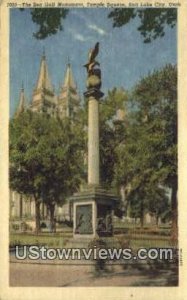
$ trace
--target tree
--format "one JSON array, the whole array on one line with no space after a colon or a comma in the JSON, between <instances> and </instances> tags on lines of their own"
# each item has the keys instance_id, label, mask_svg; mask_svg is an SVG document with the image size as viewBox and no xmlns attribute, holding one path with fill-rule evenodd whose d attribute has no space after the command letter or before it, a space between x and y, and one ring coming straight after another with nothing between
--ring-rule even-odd
<instances>
[{"instance_id":1,"label":"tree","mask_svg":"<svg viewBox=\"0 0 187 300\"><path fill-rule=\"evenodd\" d=\"M63 25L62 23L64 19L65 19L67 15L69 10L68 9L60 8L31 8L30 11L32 19L32 21L38 25L39 27L38 31L34 33L33 34L36 39L43 39L47 38L47 37L55 34L59 31L63 31ZM19 9L23 11L25 9Z\"/></svg>"},{"instance_id":2,"label":"tree","mask_svg":"<svg viewBox=\"0 0 187 300\"><path fill-rule=\"evenodd\" d=\"M149 197L151 189L155 194L156 199L159 185L168 187L172 189L171 205L172 213L172 233L175 240L177 235L177 71L176 66L168 65L162 69L154 72L141 80L134 88L130 102L133 105L129 119L125 143L120 145L117 150L117 161L115 169L115 178L116 184L131 184L131 192L128 194L130 199L135 192L139 193L145 202L151 198Z\"/></svg>"},{"instance_id":3,"label":"tree","mask_svg":"<svg viewBox=\"0 0 187 300\"><path fill-rule=\"evenodd\" d=\"M136 28L140 32L144 39L144 43L149 43L153 40L159 37L163 37L165 34L165 27L168 26L172 28L176 25L177 19L177 9L173 8L159 8L161 9L155 8L118 8L110 12L108 16L109 18L113 19L113 27L119 27L123 26L127 24L136 17L138 17L140 21L140 25Z\"/></svg>"},{"instance_id":4,"label":"tree","mask_svg":"<svg viewBox=\"0 0 187 300\"><path fill-rule=\"evenodd\" d=\"M162 220L169 211L170 211L169 204L169 199L167 195L166 194L166 189L160 186L155 186L148 184L147 187L144 185L139 186L137 189L133 189L131 193L130 193L128 197L128 201L130 202L130 216L135 219L140 218L140 223L142 228L144 225L144 221L145 213L148 212L156 217L156 223L157 227L158 225L159 216Z\"/></svg>"},{"instance_id":5,"label":"tree","mask_svg":"<svg viewBox=\"0 0 187 300\"><path fill-rule=\"evenodd\" d=\"M40 232L40 205L42 201L47 204L50 210L51 222L52 227L54 227L54 205L57 203L64 203L66 197L69 193L74 191L79 185L81 180L82 152L82 144L80 130L79 126L76 127L71 124L69 120L60 121L43 114L28 112L19 114L18 118L11 120L10 125L10 187L20 193L30 195L34 198L36 210L36 232Z\"/></svg>"},{"instance_id":6,"label":"tree","mask_svg":"<svg viewBox=\"0 0 187 300\"><path fill-rule=\"evenodd\" d=\"M83 152L84 148L83 138L82 131L82 124L75 124L68 119L61 121L60 119L57 123L57 127L50 133L54 135L52 139L45 141L46 150L49 154L49 163L45 164L45 183L43 188L44 192L43 197L44 201L47 205L50 211L51 229L53 232L55 223L54 216L55 204L63 204L68 196L72 195L73 192L77 191L84 176Z\"/></svg>"},{"instance_id":7,"label":"tree","mask_svg":"<svg viewBox=\"0 0 187 300\"><path fill-rule=\"evenodd\" d=\"M140 26L136 29L140 32L144 39L144 43L148 43L157 38L165 36L165 27L168 26L172 28L176 26L177 18L177 9L173 8L118 8L111 11L108 16L110 18L113 20L113 27L120 27L127 24L136 17L140 19ZM62 22L66 17L69 11L68 9L60 8L34 8L30 9L31 13L32 21L38 25L40 29L33 35L38 39L44 39L51 35L55 34L63 29Z\"/></svg>"},{"instance_id":8,"label":"tree","mask_svg":"<svg viewBox=\"0 0 187 300\"><path fill-rule=\"evenodd\" d=\"M110 186L113 184L114 176L114 168L116 161L116 155L115 150L117 145L120 143L120 139L123 139L125 131L125 120L119 120L118 111L124 116L126 108L125 105L127 101L128 96L126 91L122 88L114 88L110 91L108 91L108 95L105 98L100 104L100 175L102 183L107 184L105 185Z\"/></svg>"},{"instance_id":9,"label":"tree","mask_svg":"<svg viewBox=\"0 0 187 300\"><path fill-rule=\"evenodd\" d=\"M152 189L148 190L149 201L148 202L148 210L155 215L156 219L156 224L158 227L159 216L162 220L165 216L167 212L168 213L170 211L169 198L164 187L158 186L156 186L155 189Z\"/></svg>"}]
</instances>

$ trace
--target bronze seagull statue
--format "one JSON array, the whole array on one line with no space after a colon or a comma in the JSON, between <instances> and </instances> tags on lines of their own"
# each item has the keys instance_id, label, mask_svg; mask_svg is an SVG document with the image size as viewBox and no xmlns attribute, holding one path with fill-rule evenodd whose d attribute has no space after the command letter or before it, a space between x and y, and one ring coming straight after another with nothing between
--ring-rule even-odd
<instances>
[{"instance_id":1,"label":"bronze seagull statue","mask_svg":"<svg viewBox=\"0 0 187 300\"><path fill-rule=\"evenodd\" d=\"M89 74L91 72L95 65L100 65L99 62L95 61L95 59L99 52L99 42L96 43L94 48L90 49L88 56L88 63L83 66L86 67Z\"/></svg>"}]
</instances>

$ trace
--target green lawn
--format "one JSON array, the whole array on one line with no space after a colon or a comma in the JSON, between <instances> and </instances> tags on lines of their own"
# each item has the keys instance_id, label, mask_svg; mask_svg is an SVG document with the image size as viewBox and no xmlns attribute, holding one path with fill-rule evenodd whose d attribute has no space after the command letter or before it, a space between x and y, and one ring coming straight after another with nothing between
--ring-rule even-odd
<instances>
[{"instance_id":1,"label":"green lawn","mask_svg":"<svg viewBox=\"0 0 187 300\"><path fill-rule=\"evenodd\" d=\"M72 234L67 233L63 233L63 235L58 233L52 233L50 234L44 233L37 235L33 234L21 233L11 233L9 237L9 243L11 247L15 246L16 245L44 245L50 247L64 247L67 242L72 236Z\"/></svg>"},{"instance_id":2,"label":"green lawn","mask_svg":"<svg viewBox=\"0 0 187 300\"><path fill-rule=\"evenodd\" d=\"M72 239L72 234L70 233L42 233L38 235L26 233L11 233L10 236L10 246L12 247L16 245L44 245L48 247L61 248L66 246L67 242L71 237ZM144 235L139 235L135 234L137 235L116 235L116 239L117 238L122 242L121 245L127 245L125 244L129 242L129 246L135 249L143 247L147 248L164 247L171 247L170 238L166 237L157 237L149 235L150 236Z\"/></svg>"},{"instance_id":3,"label":"green lawn","mask_svg":"<svg viewBox=\"0 0 187 300\"><path fill-rule=\"evenodd\" d=\"M168 225L157 228L152 226L146 226L143 228L137 225L124 223L119 221L114 223L114 234L121 242L122 248L129 244L129 246L135 249L143 247L147 248L164 247L171 247L170 236L170 228ZM10 246L12 247L16 245L44 245L48 247L61 248L66 246L67 242L72 236L72 229L66 226L61 228L61 232L51 233L44 231L38 235L30 232L18 233L20 232L10 232Z\"/></svg>"},{"instance_id":4,"label":"green lawn","mask_svg":"<svg viewBox=\"0 0 187 300\"><path fill-rule=\"evenodd\" d=\"M170 240L151 239L153 240L149 239L143 239L145 240L139 239L132 239L130 242L130 247L134 248L132 249L145 248L147 249L152 248L167 248L171 247L171 245L169 241Z\"/></svg>"}]
</instances>

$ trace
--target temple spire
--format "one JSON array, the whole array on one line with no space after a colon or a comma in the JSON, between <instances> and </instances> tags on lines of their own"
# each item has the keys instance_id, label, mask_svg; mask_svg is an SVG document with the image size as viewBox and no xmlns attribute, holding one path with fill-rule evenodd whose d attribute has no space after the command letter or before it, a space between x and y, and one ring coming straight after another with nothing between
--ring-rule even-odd
<instances>
[{"instance_id":1,"label":"temple spire","mask_svg":"<svg viewBox=\"0 0 187 300\"><path fill-rule=\"evenodd\" d=\"M55 115L55 111L56 99L54 93L54 88L51 82L49 75L47 63L46 58L45 49L43 49L43 51L40 66L38 78L35 89L34 89L33 93L31 106L31 110L35 112L44 112L50 115Z\"/></svg>"},{"instance_id":2,"label":"temple spire","mask_svg":"<svg viewBox=\"0 0 187 300\"><path fill-rule=\"evenodd\" d=\"M22 83L21 89L20 91L19 102L18 107L16 111L16 114L14 115L18 116L25 111L26 111L26 99L25 95L23 81Z\"/></svg>"},{"instance_id":3,"label":"temple spire","mask_svg":"<svg viewBox=\"0 0 187 300\"><path fill-rule=\"evenodd\" d=\"M43 88L50 91L53 91L53 87L51 83L51 81L49 75L47 64L45 52L45 49L43 49L43 52L40 67L39 74L35 90L39 90Z\"/></svg>"},{"instance_id":4,"label":"temple spire","mask_svg":"<svg viewBox=\"0 0 187 300\"><path fill-rule=\"evenodd\" d=\"M76 85L74 80L72 71L70 61L68 57L67 69L66 70L64 82L63 88L69 88L76 89Z\"/></svg>"},{"instance_id":5,"label":"temple spire","mask_svg":"<svg viewBox=\"0 0 187 300\"><path fill-rule=\"evenodd\" d=\"M45 58L46 56L45 51L45 47L43 45L43 55L41 56Z\"/></svg>"},{"instance_id":6,"label":"temple spire","mask_svg":"<svg viewBox=\"0 0 187 300\"><path fill-rule=\"evenodd\" d=\"M70 59L68 55L67 60L67 65L70 65Z\"/></svg>"},{"instance_id":7,"label":"temple spire","mask_svg":"<svg viewBox=\"0 0 187 300\"><path fill-rule=\"evenodd\" d=\"M78 110L80 99L77 90L77 86L74 79L72 70L69 58L68 58L66 70L65 74L64 83L61 88L59 97L58 98L58 109L60 118L69 117L74 118L74 116L77 110Z\"/></svg>"}]
</instances>

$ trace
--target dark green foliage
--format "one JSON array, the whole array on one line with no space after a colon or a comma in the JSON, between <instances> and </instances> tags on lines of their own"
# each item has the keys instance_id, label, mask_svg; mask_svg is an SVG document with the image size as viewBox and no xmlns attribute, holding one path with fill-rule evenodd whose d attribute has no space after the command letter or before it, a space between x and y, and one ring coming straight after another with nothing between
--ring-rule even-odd
<instances>
[{"instance_id":1,"label":"dark green foliage","mask_svg":"<svg viewBox=\"0 0 187 300\"><path fill-rule=\"evenodd\" d=\"M83 154L82 129L81 124L74 126L68 119L61 121L43 114L27 112L19 115L18 118L11 120L10 125L10 188L20 193L33 196L37 205L38 211L41 202L45 202L54 214L54 205L57 203L64 203L67 196L78 188L83 174Z\"/></svg>"},{"instance_id":2,"label":"dark green foliage","mask_svg":"<svg viewBox=\"0 0 187 300\"><path fill-rule=\"evenodd\" d=\"M177 9L173 8L141 8L143 9L135 8L118 8L113 10L109 13L108 17L113 20L113 27L120 27L127 24L136 17L138 17L140 21L140 24L137 29L140 32L144 39L144 43L149 43L153 40L159 37L163 37L165 34L165 29L167 25L172 28L176 25L177 19ZM63 29L62 21L66 18L69 10L62 8L30 8L31 13L32 21L38 25L40 29L33 35L38 39L44 39L50 36L55 34Z\"/></svg>"},{"instance_id":3,"label":"dark green foliage","mask_svg":"<svg viewBox=\"0 0 187 300\"><path fill-rule=\"evenodd\" d=\"M120 109L125 111L125 104L127 100L127 95L124 89L119 89L115 88L109 92L105 99L101 102L100 107L100 175L102 183L107 184L109 187L113 183L114 177L114 169L116 161L116 147L124 137L125 131L125 121L121 121L117 120L117 111Z\"/></svg>"},{"instance_id":4,"label":"dark green foliage","mask_svg":"<svg viewBox=\"0 0 187 300\"><path fill-rule=\"evenodd\" d=\"M120 187L129 187L125 198L131 207L131 216L141 218L142 224L145 213L149 212L158 217L168 219L169 214L173 221L173 232L177 233L177 97L177 71L176 66L168 65L162 69L155 71L139 81L130 94L122 89L112 89L100 104L100 167L101 183L114 187L119 191ZM23 194L33 195L39 204L43 201L51 208L51 217L54 215L54 203L64 203L65 198L76 190L85 177L87 171L83 162L87 148L87 104L80 112L75 124L67 119L62 121L47 117L46 115L34 114L30 112L24 113L10 122L10 180L11 188ZM166 186L172 190L171 204L166 194ZM125 112L124 118L118 118L116 113L119 109Z\"/></svg>"},{"instance_id":5,"label":"dark green foliage","mask_svg":"<svg viewBox=\"0 0 187 300\"><path fill-rule=\"evenodd\" d=\"M157 225L158 223L158 219L160 216L162 220L164 220L166 216L171 210L168 196L166 194L166 189L162 188L164 187L157 186L154 188L156 189L152 188L146 192L149 194L148 201L148 210L155 215L157 220Z\"/></svg>"},{"instance_id":6,"label":"dark green foliage","mask_svg":"<svg viewBox=\"0 0 187 300\"><path fill-rule=\"evenodd\" d=\"M60 8L34 8L30 9L32 20L35 23L39 26L39 28L37 32L33 34L35 38L39 39L43 39L47 38L47 37L55 34L59 31L63 30L62 20L66 18L67 15L69 10L68 9Z\"/></svg>"},{"instance_id":7,"label":"dark green foliage","mask_svg":"<svg viewBox=\"0 0 187 300\"><path fill-rule=\"evenodd\" d=\"M130 190L127 198L134 208L134 213L143 220L143 216L146 211L152 212L160 216L163 210L168 210L168 201L166 196L162 187L166 186L172 189L172 196L171 205L173 217L172 218L176 226L177 219L177 197L176 193L177 189L177 71L175 66L168 65L162 69L154 72L141 80L135 87L129 100L132 105L128 120L128 126L124 138L124 142L119 145L117 149L117 162L115 166L115 181L118 186L123 185L125 186L130 185Z\"/></svg>"},{"instance_id":8,"label":"dark green foliage","mask_svg":"<svg viewBox=\"0 0 187 300\"><path fill-rule=\"evenodd\" d=\"M144 39L144 43L149 43L153 40L159 37L163 37L165 34L165 27L166 25L172 28L176 25L177 19L177 9L173 8L164 8L160 9L156 8L146 8L142 9L134 8L118 8L120 9L115 9L110 13L108 17L113 19L113 27L120 27L127 24L137 16L140 20L140 24L137 29L140 32Z\"/></svg>"}]
</instances>

